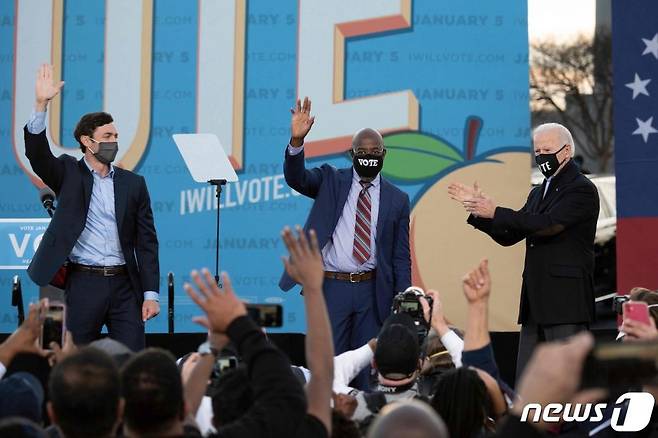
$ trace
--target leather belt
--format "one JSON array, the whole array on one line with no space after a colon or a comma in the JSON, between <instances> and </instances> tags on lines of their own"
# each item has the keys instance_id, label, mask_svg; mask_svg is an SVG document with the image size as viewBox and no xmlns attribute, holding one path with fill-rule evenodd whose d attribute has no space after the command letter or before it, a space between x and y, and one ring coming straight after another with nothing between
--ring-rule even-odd
<instances>
[{"instance_id":1,"label":"leather belt","mask_svg":"<svg viewBox=\"0 0 658 438\"><path fill-rule=\"evenodd\" d=\"M85 272L106 277L111 277L121 275L125 275L128 273L126 265L110 266L93 266L73 263L69 263L68 266L72 271Z\"/></svg>"},{"instance_id":2,"label":"leather belt","mask_svg":"<svg viewBox=\"0 0 658 438\"><path fill-rule=\"evenodd\" d=\"M326 270L324 274L325 278L347 281L351 283L356 283L369 280L373 278L375 274L375 270L370 271L359 273L348 273L327 271Z\"/></svg>"}]
</instances>

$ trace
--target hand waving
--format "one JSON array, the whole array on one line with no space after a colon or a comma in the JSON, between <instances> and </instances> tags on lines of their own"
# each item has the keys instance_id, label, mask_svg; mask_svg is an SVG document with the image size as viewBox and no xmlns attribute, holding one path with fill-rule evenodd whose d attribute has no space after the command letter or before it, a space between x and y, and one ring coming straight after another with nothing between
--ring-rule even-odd
<instances>
[{"instance_id":1,"label":"hand waving","mask_svg":"<svg viewBox=\"0 0 658 438\"><path fill-rule=\"evenodd\" d=\"M64 84L63 81L56 82L53 78L53 69L52 65L44 64L38 69L35 87L36 103L44 109L48 102L54 98L61 90Z\"/></svg>"},{"instance_id":2,"label":"hand waving","mask_svg":"<svg viewBox=\"0 0 658 438\"><path fill-rule=\"evenodd\" d=\"M303 103L298 99L295 107L291 109L292 116L291 119L291 136L294 143L293 146L300 146L303 144L303 140L310 130L316 117L310 115L311 107L311 101L305 96Z\"/></svg>"}]
</instances>

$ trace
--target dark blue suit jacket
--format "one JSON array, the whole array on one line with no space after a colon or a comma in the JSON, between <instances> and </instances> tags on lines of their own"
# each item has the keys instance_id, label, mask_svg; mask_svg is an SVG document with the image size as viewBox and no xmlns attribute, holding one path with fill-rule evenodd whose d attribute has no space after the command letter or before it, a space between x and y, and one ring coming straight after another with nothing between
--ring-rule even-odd
<instances>
[{"instance_id":1,"label":"dark blue suit jacket","mask_svg":"<svg viewBox=\"0 0 658 438\"><path fill-rule=\"evenodd\" d=\"M28 274L35 283L42 286L48 284L69 255L84 228L92 192L93 176L84 162L68 155L54 157L49 146L45 130L39 134L31 134L25 127L24 131L26 154L35 173L56 193L58 204L54 215L28 268ZM143 302L143 291L159 291L159 271L158 244L148 192L144 178L129 171L115 167L114 181L115 199L115 213L121 246L132 285L139 303Z\"/></svg>"},{"instance_id":2,"label":"dark blue suit jacket","mask_svg":"<svg viewBox=\"0 0 658 438\"><path fill-rule=\"evenodd\" d=\"M393 295L411 286L411 265L409 243L409 221L410 205L408 195L383 178L381 180L379 209L376 234L376 294L377 314L381 322L390 314ZM315 229L321 249L332 236L345 204L351 187L353 174L352 168L338 169L327 164L311 169L305 169L304 153L289 155L286 147L284 167L284 175L289 186L298 192L315 200L304 228L306 230ZM284 271L279 286L286 292L296 284Z\"/></svg>"}]
</instances>

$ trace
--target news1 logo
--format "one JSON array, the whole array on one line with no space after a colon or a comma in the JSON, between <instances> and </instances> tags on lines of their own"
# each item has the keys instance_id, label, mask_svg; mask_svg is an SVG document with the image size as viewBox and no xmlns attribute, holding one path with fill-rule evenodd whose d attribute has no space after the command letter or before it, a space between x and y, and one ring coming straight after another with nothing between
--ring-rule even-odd
<instances>
[{"instance_id":1,"label":"news1 logo","mask_svg":"<svg viewBox=\"0 0 658 438\"><path fill-rule=\"evenodd\" d=\"M604 412L608 407L608 403L580 403L570 404L551 403L542 408L541 404L531 403L524 406L520 420L524 422L528 421L536 423L541 420L547 423L556 423L560 421L571 422L599 422L604 420ZM645 392L629 392L620 396L616 401L613 408L610 423L613 430L621 432L634 432L643 430L649 423L655 402L653 395ZM528 420L531 411L534 411L532 417Z\"/></svg>"}]
</instances>

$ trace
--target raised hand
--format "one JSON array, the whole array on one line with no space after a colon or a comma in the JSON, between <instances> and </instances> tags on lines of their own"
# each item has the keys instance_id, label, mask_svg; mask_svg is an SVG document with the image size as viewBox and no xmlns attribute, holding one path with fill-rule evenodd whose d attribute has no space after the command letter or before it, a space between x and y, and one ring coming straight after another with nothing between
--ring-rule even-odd
<instances>
[{"instance_id":1,"label":"raised hand","mask_svg":"<svg viewBox=\"0 0 658 438\"><path fill-rule=\"evenodd\" d=\"M430 323L432 328L441 336L446 333L449 328L444 315L443 305L441 302L439 293L435 290L425 291L426 296L432 297L433 302L431 309L431 319ZM424 298L420 300L423 308L424 314L426 320L430 319L430 313L429 302Z\"/></svg>"},{"instance_id":2,"label":"raised hand","mask_svg":"<svg viewBox=\"0 0 658 438\"><path fill-rule=\"evenodd\" d=\"M469 304L486 301L490 295L491 287L491 279L488 267L488 260L485 259L481 261L478 267L474 269L464 276L462 282L463 292Z\"/></svg>"},{"instance_id":3,"label":"raised hand","mask_svg":"<svg viewBox=\"0 0 658 438\"><path fill-rule=\"evenodd\" d=\"M33 353L45 356L46 352L41 349L37 344L43 322L41 316L44 315L48 305L48 299L42 299L39 303L29 304L29 309L27 317L24 321L0 346L0 362L7 367L8 367L14 356L20 353Z\"/></svg>"},{"instance_id":4,"label":"raised hand","mask_svg":"<svg viewBox=\"0 0 658 438\"><path fill-rule=\"evenodd\" d=\"M54 81L53 76L53 69L52 65L44 64L40 66L37 74L35 86L35 91L37 111L44 111L47 105L61 90L64 84L64 81Z\"/></svg>"},{"instance_id":5,"label":"raised hand","mask_svg":"<svg viewBox=\"0 0 658 438\"><path fill-rule=\"evenodd\" d=\"M285 244L291 256L283 258L286 271L292 279L303 286L304 290L315 291L321 292L323 282L324 274L322 258L316 234L314 230L310 230L308 240L305 233L301 227L296 226L297 238L288 227L284 228L282 235Z\"/></svg>"},{"instance_id":6,"label":"raised hand","mask_svg":"<svg viewBox=\"0 0 658 438\"><path fill-rule=\"evenodd\" d=\"M658 331L654 320L651 316L649 319L649 324L627 318L624 318L623 323L620 330L626 334L623 338L623 342L630 341L658 339Z\"/></svg>"},{"instance_id":7,"label":"raised hand","mask_svg":"<svg viewBox=\"0 0 658 438\"><path fill-rule=\"evenodd\" d=\"M455 200L463 204L467 200L482 196L482 192L479 187L477 182L474 183L472 187L466 185L462 183L457 182L455 183L451 183L448 187L448 193L451 199Z\"/></svg>"},{"instance_id":8,"label":"raised hand","mask_svg":"<svg viewBox=\"0 0 658 438\"><path fill-rule=\"evenodd\" d=\"M203 277L196 271L192 271L191 276L198 289L195 289L190 283L185 283L184 288L193 301L207 314L203 317L194 317L193 320L199 324L214 332L221 333L225 333L231 323L237 318L247 314L246 306L234 293L229 277L226 273L222 273L223 286L223 290L220 290L213 277L207 269L202 269Z\"/></svg>"},{"instance_id":9,"label":"raised hand","mask_svg":"<svg viewBox=\"0 0 658 438\"><path fill-rule=\"evenodd\" d=\"M310 130L316 117L310 115L311 107L311 101L305 96L303 103L298 99L294 108L291 109L292 116L291 119L291 141L293 146L300 146L303 144L303 140Z\"/></svg>"}]
</instances>

